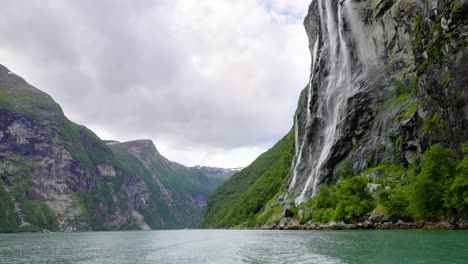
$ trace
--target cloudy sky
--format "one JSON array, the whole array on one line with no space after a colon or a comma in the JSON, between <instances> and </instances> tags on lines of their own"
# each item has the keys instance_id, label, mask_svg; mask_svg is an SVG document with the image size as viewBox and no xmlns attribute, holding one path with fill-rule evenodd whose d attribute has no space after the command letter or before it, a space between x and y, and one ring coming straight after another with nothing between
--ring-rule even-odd
<instances>
[{"instance_id":1,"label":"cloudy sky","mask_svg":"<svg viewBox=\"0 0 468 264\"><path fill-rule=\"evenodd\" d=\"M0 11L0 63L50 95L62 106L66 115L73 121L87 126L104 139L115 139L121 141L144 138L152 139L161 153L170 159L188 165L206 165L226 167L246 166L288 132L292 125L292 119L299 93L307 82L310 59L306 35L302 25L309 0L103 0L2 0Z\"/></svg>"}]
</instances>

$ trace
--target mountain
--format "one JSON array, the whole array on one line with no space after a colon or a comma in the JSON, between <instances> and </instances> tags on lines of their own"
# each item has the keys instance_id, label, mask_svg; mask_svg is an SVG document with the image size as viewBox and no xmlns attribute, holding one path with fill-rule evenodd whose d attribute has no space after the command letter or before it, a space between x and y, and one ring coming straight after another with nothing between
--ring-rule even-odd
<instances>
[{"instance_id":1,"label":"mountain","mask_svg":"<svg viewBox=\"0 0 468 264\"><path fill-rule=\"evenodd\" d=\"M224 168L205 166L198 165L193 167L194 168L200 171L209 176L218 176L228 178L234 174L238 172L244 168Z\"/></svg>"},{"instance_id":2,"label":"mountain","mask_svg":"<svg viewBox=\"0 0 468 264\"><path fill-rule=\"evenodd\" d=\"M207 203L208 197L221 183L218 179L213 179L199 170L187 167L175 162L170 161L160 154L151 140L138 140L129 142L108 144L115 156L117 166L122 170L127 172L132 175L138 175L145 183L153 195L151 201L155 206L151 208L146 208L141 212L150 226L157 228L192 228L197 227L202 217Z\"/></svg>"},{"instance_id":3,"label":"mountain","mask_svg":"<svg viewBox=\"0 0 468 264\"><path fill-rule=\"evenodd\" d=\"M87 128L76 124L67 119L59 105L48 95L32 86L0 64L0 199L0 232L35 231L46 229L56 231L148 229L196 227L204 210L207 196L219 185L219 181L214 181L200 171L169 161L161 155L151 141L145 140L121 143L113 141L108 145Z\"/></svg>"},{"instance_id":4,"label":"mountain","mask_svg":"<svg viewBox=\"0 0 468 264\"><path fill-rule=\"evenodd\" d=\"M218 187L233 175L241 170L243 168L224 168L205 166L198 165L193 167L191 167L203 173L209 177L211 181L215 182Z\"/></svg>"},{"instance_id":5,"label":"mountain","mask_svg":"<svg viewBox=\"0 0 468 264\"><path fill-rule=\"evenodd\" d=\"M466 85L468 78L468 1L367 0L357 1L316 0L311 2L304 24L308 36L312 62L310 80L300 97L294 119L293 146L282 155L273 155L281 142L261 156L249 166L226 181L210 198L203 227L251 226L290 227L306 226L333 221L349 224L367 221L376 226L388 221L388 226L398 221L442 221L442 226L455 227L467 224L468 198L468 89ZM273 187L262 183L264 173L289 156L291 160L286 169L276 170L269 178L281 183ZM270 156L269 163L263 160Z\"/></svg>"}]
</instances>

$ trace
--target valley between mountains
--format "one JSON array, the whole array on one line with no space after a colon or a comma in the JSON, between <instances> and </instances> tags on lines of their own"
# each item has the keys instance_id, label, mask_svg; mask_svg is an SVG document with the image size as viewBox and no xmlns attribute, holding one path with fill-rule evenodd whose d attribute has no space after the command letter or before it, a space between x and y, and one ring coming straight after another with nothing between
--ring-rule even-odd
<instances>
[{"instance_id":1,"label":"valley between mountains","mask_svg":"<svg viewBox=\"0 0 468 264\"><path fill-rule=\"evenodd\" d=\"M0 65L0 197L0 232L51 231L122 230L192 228L197 227L204 213L209 195L238 169L225 169L205 167L189 167L170 161L160 154L151 140L137 140L129 142L103 141L87 128L76 124L66 118L60 107L50 96L30 85L25 80Z\"/></svg>"}]
</instances>

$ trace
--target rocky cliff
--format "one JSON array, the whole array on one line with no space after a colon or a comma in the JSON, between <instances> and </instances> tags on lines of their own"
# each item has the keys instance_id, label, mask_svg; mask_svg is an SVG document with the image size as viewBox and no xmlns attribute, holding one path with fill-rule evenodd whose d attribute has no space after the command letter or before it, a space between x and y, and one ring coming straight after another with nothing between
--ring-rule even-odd
<instances>
[{"instance_id":1,"label":"rocky cliff","mask_svg":"<svg viewBox=\"0 0 468 264\"><path fill-rule=\"evenodd\" d=\"M65 117L59 105L48 95L35 88L3 66L0 66L0 198L0 232L33 231L46 229L63 231L176 228L193 227L197 225L209 194L217 186L207 176L197 171L169 161L159 154L151 141L138 141L111 145L112 149L85 127L74 124Z\"/></svg>"},{"instance_id":2,"label":"rocky cliff","mask_svg":"<svg viewBox=\"0 0 468 264\"><path fill-rule=\"evenodd\" d=\"M308 96L303 98L303 107L298 109L296 123L298 151L292 174L297 176L290 184L290 195L303 199L315 195L319 185L324 182L336 182L343 167L350 162L353 166L353 172L358 173L384 162L408 165L422 159L422 153L433 143L444 143L452 149L459 158L462 154L461 146L468 138L468 115L466 78L467 60L467 1L394 1L390 0L348 1L338 3L334 1L315 1L310 5L309 13L304 22L311 46L313 57L311 78ZM441 119L440 128L427 128L430 119Z\"/></svg>"},{"instance_id":3,"label":"rocky cliff","mask_svg":"<svg viewBox=\"0 0 468 264\"><path fill-rule=\"evenodd\" d=\"M295 143L292 162L285 181L272 200L245 213L234 212L231 220L226 222L206 221L205 226L261 225L266 223L277 225L280 221L323 222L334 220L349 222L361 221L372 215L393 215L395 220L430 220L451 219L453 225L466 214L468 186L464 144L468 139L467 73L468 65L468 0L432 0L428 1L406 0L314 0L310 5L304 24L308 36L312 62L310 81L301 95L294 120ZM222 206L222 199L211 199L208 208ZM435 192L445 193L437 197L423 197L422 193ZM385 189L371 191L366 185ZM439 163L440 168L431 167L433 163ZM285 178L285 174L278 174L277 178ZM459 194L449 194L454 190Z\"/></svg>"},{"instance_id":4,"label":"rocky cliff","mask_svg":"<svg viewBox=\"0 0 468 264\"><path fill-rule=\"evenodd\" d=\"M170 161L160 154L151 140L138 140L136 141L110 144L109 146L113 152L119 168L126 171L130 174L137 175L144 181L147 187L153 195L150 202L156 206L150 208L146 208L141 211L149 225L156 228L193 228L198 226L206 207L208 196L223 182L219 179L210 177L196 169L187 167L175 162Z\"/></svg>"}]
</instances>

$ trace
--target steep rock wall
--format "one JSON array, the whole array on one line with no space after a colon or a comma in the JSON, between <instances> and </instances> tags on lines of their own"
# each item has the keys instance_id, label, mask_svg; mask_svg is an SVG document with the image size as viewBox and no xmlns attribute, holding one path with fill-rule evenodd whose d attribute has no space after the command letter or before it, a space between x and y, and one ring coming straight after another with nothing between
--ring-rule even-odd
<instances>
[{"instance_id":1,"label":"steep rock wall","mask_svg":"<svg viewBox=\"0 0 468 264\"><path fill-rule=\"evenodd\" d=\"M408 165L418 161L430 144L441 142L449 146L461 158L461 144L467 140L467 89L466 85L467 41L466 1L427 1L405 0L341 1L317 0L312 2L304 23L309 40L312 57L311 78L308 95L297 111L295 126L296 131L296 155L293 162L288 197L293 197L296 203L301 203L316 195L320 184L336 182L345 166L351 164L354 175L383 162ZM438 128L427 128L427 124L435 115L439 120Z\"/></svg>"}]
</instances>

